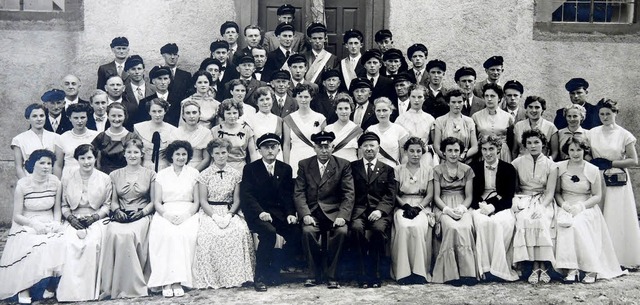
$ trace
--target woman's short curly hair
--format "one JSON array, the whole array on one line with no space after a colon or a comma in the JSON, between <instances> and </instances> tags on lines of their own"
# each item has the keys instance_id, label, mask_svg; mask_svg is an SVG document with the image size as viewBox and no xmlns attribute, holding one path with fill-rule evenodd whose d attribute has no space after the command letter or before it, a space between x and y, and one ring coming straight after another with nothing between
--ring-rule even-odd
<instances>
[{"instance_id":1,"label":"woman's short curly hair","mask_svg":"<svg viewBox=\"0 0 640 305\"><path fill-rule=\"evenodd\" d=\"M496 147L497 147L499 151L502 147L503 142L502 138L496 135L492 134L487 134L481 136L478 142L479 146L481 146L488 143Z\"/></svg>"},{"instance_id":2,"label":"woman's short curly hair","mask_svg":"<svg viewBox=\"0 0 640 305\"><path fill-rule=\"evenodd\" d=\"M445 153L446 149L447 146L455 144L458 144L461 152L465 150L465 145L460 139L453 137L447 137L441 141L440 150L443 154Z\"/></svg>"},{"instance_id":3,"label":"woman's short curly hair","mask_svg":"<svg viewBox=\"0 0 640 305\"><path fill-rule=\"evenodd\" d=\"M235 101L234 99L230 98L222 101L222 102L218 107L217 114L220 119L225 120L224 113L224 112L232 109L233 108L237 110L239 116L242 116L244 112L243 109L243 102L239 101Z\"/></svg>"},{"instance_id":4,"label":"woman's short curly hair","mask_svg":"<svg viewBox=\"0 0 640 305\"><path fill-rule=\"evenodd\" d=\"M227 139L223 138L214 138L213 140L208 143L207 148L206 148L208 153L213 156L213 150L216 148L221 148L219 147L225 148L228 152L230 151L232 147L232 143Z\"/></svg>"},{"instance_id":5,"label":"woman's short curly hair","mask_svg":"<svg viewBox=\"0 0 640 305\"><path fill-rule=\"evenodd\" d=\"M543 145L543 146L547 145L548 141L546 137L542 132L537 129L531 129L533 130L528 130L523 133L521 139L521 144L526 147L526 142L528 138L536 137L540 139Z\"/></svg>"},{"instance_id":6,"label":"woman's short curly hair","mask_svg":"<svg viewBox=\"0 0 640 305\"><path fill-rule=\"evenodd\" d=\"M315 98L315 97L317 93L314 87L313 87L309 84L305 83L303 84L299 84L295 87L293 88L292 93L292 97L298 97L296 96L302 92L307 91L308 91L312 99Z\"/></svg>"},{"instance_id":7,"label":"woman's short curly hair","mask_svg":"<svg viewBox=\"0 0 640 305\"><path fill-rule=\"evenodd\" d=\"M567 142L563 144L560 151L566 155L568 155L568 151L569 147L571 144L575 144L579 146L584 152L585 154L589 154L591 149L589 142L585 139L581 137L576 137L574 136L569 138Z\"/></svg>"},{"instance_id":8,"label":"woman's short curly hair","mask_svg":"<svg viewBox=\"0 0 640 305\"><path fill-rule=\"evenodd\" d=\"M56 157L54 153L49 150L45 149L39 149L34 151L33 151L25 163L25 169L26 169L28 173L33 173L33 170L36 162L42 158L45 157L50 159L52 163L55 163L56 159Z\"/></svg>"},{"instance_id":9,"label":"woman's short curly hair","mask_svg":"<svg viewBox=\"0 0 640 305\"><path fill-rule=\"evenodd\" d=\"M79 157L87 153L88 152L92 152L93 155L96 159L98 156L98 150L91 144L81 144L74 150L74 154L73 155L74 159L78 160Z\"/></svg>"},{"instance_id":10,"label":"woman's short curly hair","mask_svg":"<svg viewBox=\"0 0 640 305\"><path fill-rule=\"evenodd\" d=\"M186 141L181 140L177 140L170 143L165 150L165 158L169 163L173 163L173 155L178 149L183 148L186 150L187 154L187 159L186 163L190 162L193 156L193 149L190 143Z\"/></svg>"}]
</instances>

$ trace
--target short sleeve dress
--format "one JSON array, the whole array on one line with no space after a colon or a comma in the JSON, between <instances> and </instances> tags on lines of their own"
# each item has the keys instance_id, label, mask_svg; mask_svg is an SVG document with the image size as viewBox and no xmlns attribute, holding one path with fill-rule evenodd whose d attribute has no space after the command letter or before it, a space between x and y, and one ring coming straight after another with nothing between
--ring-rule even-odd
<instances>
[{"instance_id":1,"label":"short sleeve dress","mask_svg":"<svg viewBox=\"0 0 640 305\"><path fill-rule=\"evenodd\" d=\"M513 117L508 113L500 108L496 108L496 114L490 114L489 110L485 108L473 114L472 118L475 122L478 135L481 136L491 134L498 136L502 139L503 142L499 156L500 160L507 162L511 162L511 154L507 144L507 133L509 129L514 123Z\"/></svg>"},{"instance_id":2,"label":"short sleeve dress","mask_svg":"<svg viewBox=\"0 0 640 305\"><path fill-rule=\"evenodd\" d=\"M392 167L396 167L400 162L400 139L406 139L410 135L401 125L394 123L390 123L390 127L384 131L380 131L380 126L378 123L367 128L367 132L372 132L376 134L380 137L380 152L377 154L380 161ZM390 159L381 152L384 150Z\"/></svg>"},{"instance_id":3,"label":"short sleeve dress","mask_svg":"<svg viewBox=\"0 0 640 305\"><path fill-rule=\"evenodd\" d=\"M10 144L11 148L17 147L21 150L23 162L26 162L33 151L40 149L46 149L52 152L55 152L55 146L58 140L59 135L55 133L46 130L42 130L42 135L38 136L34 131L30 129L19 134L13 138ZM26 169L24 172L26 173Z\"/></svg>"},{"instance_id":4,"label":"short sleeve dress","mask_svg":"<svg viewBox=\"0 0 640 305\"><path fill-rule=\"evenodd\" d=\"M249 144L249 141L255 141L253 131L247 123L240 123L241 127L239 131L235 132L230 132L224 129L224 125L220 124L214 127L211 131L214 138L221 138L229 140L231 142L232 146L229 153L228 160L228 165L241 172L246 163L247 153L248 153L247 148Z\"/></svg>"}]
</instances>

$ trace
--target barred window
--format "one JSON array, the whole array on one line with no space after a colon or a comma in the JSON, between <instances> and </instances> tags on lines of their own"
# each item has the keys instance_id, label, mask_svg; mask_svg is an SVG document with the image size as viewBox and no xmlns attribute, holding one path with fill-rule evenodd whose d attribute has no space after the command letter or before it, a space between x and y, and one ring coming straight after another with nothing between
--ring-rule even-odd
<instances>
[{"instance_id":1,"label":"barred window","mask_svg":"<svg viewBox=\"0 0 640 305\"><path fill-rule=\"evenodd\" d=\"M76 31L83 30L84 26L84 19L83 0L0 0L0 29L39 30L53 30Z\"/></svg>"},{"instance_id":2,"label":"barred window","mask_svg":"<svg viewBox=\"0 0 640 305\"><path fill-rule=\"evenodd\" d=\"M634 22L634 17L636 0L570 0L564 1L553 0L552 5L553 11L551 15L553 22L573 22L596 23L611 23L630 24Z\"/></svg>"},{"instance_id":3,"label":"barred window","mask_svg":"<svg viewBox=\"0 0 640 305\"><path fill-rule=\"evenodd\" d=\"M0 0L0 10L5 11L21 11L44 12L65 12L65 0Z\"/></svg>"}]
</instances>

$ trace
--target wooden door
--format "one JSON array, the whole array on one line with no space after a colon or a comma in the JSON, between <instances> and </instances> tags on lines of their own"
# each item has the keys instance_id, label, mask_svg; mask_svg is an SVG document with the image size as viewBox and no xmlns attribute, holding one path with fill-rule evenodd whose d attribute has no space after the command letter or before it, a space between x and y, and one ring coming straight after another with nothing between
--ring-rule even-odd
<instances>
[{"instance_id":1,"label":"wooden door","mask_svg":"<svg viewBox=\"0 0 640 305\"><path fill-rule=\"evenodd\" d=\"M306 32L305 18L306 4L306 0L263 0L259 1L258 16L258 23L264 32L274 31L278 24L277 11L279 7L285 3L290 4L296 8L293 24L296 31L304 33Z\"/></svg>"}]
</instances>

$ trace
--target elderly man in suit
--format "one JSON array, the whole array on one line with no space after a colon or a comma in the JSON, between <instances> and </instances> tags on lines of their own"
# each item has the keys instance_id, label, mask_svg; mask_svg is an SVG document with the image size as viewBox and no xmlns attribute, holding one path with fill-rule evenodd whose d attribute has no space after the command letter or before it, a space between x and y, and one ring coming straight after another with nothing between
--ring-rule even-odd
<instances>
[{"instance_id":1,"label":"elderly man in suit","mask_svg":"<svg viewBox=\"0 0 640 305\"><path fill-rule=\"evenodd\" d=\"M483 67L488 77L484 80L476 83L474 87L474 93L476 96L483 97L483 86L489 83L494 83L500 86L499 80L504 70L503 66L504 60L502 56L492 56L483 63Z\"/></svg>"},{"instance_id":2,"label":"elderly man in suit","mask_svg":"<svg viewBox=\"0 0 640 305\"><path fill-rule=\"evenodd\" d=\"M305 280L305 287L314 286L323 281L323 275L327 279L328 288L335 289L340 287L337 278L337 269L343 245L348 232L347 223L351 218L354 201L354 191L353 178L350 163L343 159L332 156L335 136L332 132L322 131L311 136L311 140L314 144L316 155L299 162L299 167L294 190L294 200L297 211L303 222L303 249L306 254L310 270L314 273L314 278Z\"/></svg>"},{"instance_id":3,"label":"elderly man in suit","mask_svg":"<svg viewBox=\"0 0 640 305\"><path fill-rule=\"evenodd\" d=\"M371 100L371 92L373 87L370 81L366 78L361 77L353 80L350 88L350 92L354 99L356 106L351 116L351 120L364 130L365 130L370 126L378 123L378 119L375 115L373 102Z\"/></svg>"},{"instance_id":4,"label":"elderly man in suit","mask_svg":"<svg viewBox=\"0 0 640 305\"><path fill-rule=\"evenodd\" d=\"M143 59L138 55L132 55L125 61L125 70L129 75L128 79L124 81L125 87L125 94L128 101L133 102L137 105L145 98L155 93L153 87L145 78L145 65Z\"/></svg>"},{"instance_id":5,"label":"elderly man in suit","mask_svg":"<svg viewBox=\"0 0 640 305\"><path fill-rule=\"evenodd\" d=\"M463 94L463 102L464 100L463 108L461 112L462 114L470 117L476 112L480 111L486 107L485 101L481 98L477 96L475 96L473 92L476 79L476 72L473 68L469 67L462 67L455 72L454 79Z\"/></svg>"},{"instance_id":6,"label":"elderly man in suit","mask_svg":"<svg viewBox=\"0 0 640 305\"><path fill-rule=\"evenodd\" d=\"M277 16L279 24L286 23L293 23L295 17L295 13L296 9L290 4L284 4L277 9ZM303 53L308 49L304 34L300 32L294 31L292 35L291 48L294 52ZM273 51L278 49L280 45L280 40L276 37L278 36L277 31L270 31L265 33L264 38L264 48L269 52Z\"/></svg>"},{"instance_id":7,"label":"elderly man in suit","mask_svg":"<svg viewBox=\"0 0 640 305\"><path fill-rule=\"evenodd\" d=\"M112 51L115 57L113 61L109 63L101 65L98 70L97 75L97 89L103 89L109 76L116 75L120 76L124 80L126 80L128 75L126 71L124 66L129 52L129 40L125 37L115 37L112 41L110 45Z\"/></svg>"},{"instance_id":8,"label":"elderly man in suit","mask_svg":"<svg viewBox=\"0 0 640 305\"><path fill-rule=\"evenodd\" d=\"M262 158L245 166L243 170L243 179L240 186L241 207L250 230L258 234L259 243L256 253L256 270L254 278L254 284L256 291L267 291L267 282L276 282L281 267L273 259L274 248L276 241L276 234L283 236L286 241L285 249L294 251L288 251L289 256L284 259L293 259L293 254L300 243L300 229L297 225L296 210L293 201L293 187L292 168L287 164L276 159L282 142L279 136L273 133L267 133L255 140Z\"/></svg>"},{"instance_id":9,"label":"elderly man in suit","mask_svg":"<svg viewBox=\"0 0 640 305\"><path fill-rule=\"evenodd\" d=\"M407 55L408 59L412 62L412 68L407 71L409 75L412 83L427 86L429 82L429 76L428 71L426 68L428 53L427 47L423 44L418 43L414 44L407 49Z\"/></svg>"},{"instance_id":10,"label":"elderly man in suit","mask_svg":"<svg viewBox=\"0 0 640 305\"><path fill-rule=\"evenodd\" d=\"M89 102L85 100L79 98L79 89L81 86L81 82L79 78L73 75L69 74L64 77L61 82L62 88L65 93L65 99L64 97L65 105L65 110L69 105L79 103L83 103L88 104Z\"/></svg>"},{"instance_id":11,"label":"elderly man in suit","mask_svg":"<svg viewBox=\"0 0 640 305\"><path fill-rule=\"evenodd\" d=\"M179 47L174 43L168 43L161 47L160 52L165 62L165 66L169 68L171 73L171 78L169 87L169 91L173 93L176 98L180 100L184 99L191 85L191 73L182 69L178 68L179 54Z\"/></svg>"},{"instance_id":12,"label":"elderly man in suit","mask_svg":"<svg viewBox=\"0 0 640 305\"><path fill-rule=\"evenodd\" d=\"M352 214L350 228L350 235L353 241L353 246L359 258L358 267L358 280L361 288L380 288L382 283L380 269L380 261L385 252L385 248L389 235L397 189L395 177L393 168L377 160L380 142L379 136L371 132L366 132L358 138L358 145L363 156L362 159L351 162L355 193L355 201ZM367 239L366 230L371 231L371 236Z\"/></svg>"},{"instance_id":13,"label":"elderly man in suit","mask_svg":"<svg viewBox=\"0 0 640 305\"><path fill-rule=\"evenodd\" d=\"M411 106L409 98L410 93L410 89L413 83L412 83L410 74L407 72L402 72L397 74L393 81L397 98L391 101L396 109L393 110L390 118L393 123L395 120L409 110Z\"/></svg>"},{"instance_id":14,"label":"elderly man in suit","mask_svg":"<svg viewBox=\"0 0 640 305\"><path fill-rule=\"evenodd\" d=\"M337 94L341 84L339 71L334 69L323 71L321 75L322 84L322 88L311 102L311 109L324 115L326 119L327 124L334 124L338 119L335 107Z\"/></svg>"},{"instance_id":15,"label":"elderly man in suit","mask_svg":"<svg viewBox=\"0 0 640 305\"><path fill-rule=\"evenodd\" d=\"M443 80L446 74L447 67L445 62L439 59L435 59L428 62L426 66L426 71L429 75L428 89L427 95L423 104L423 111L424 111L430 114L435 118L443 115L449 113L449 106L444 96L449 92L443 85Z\"/></svg>"},{"instance_id":16,"label":"elderly man in suit","mask_svg":"<svg viewBox=\"0 0 640 305\"><path fill-rule=\"evenodd\" d=\"M47 110L47 114L45 122L44 129L61 135L65 132L72 129L72 124L64 112L65 108L65 92L58 89L53 89L46 92L41 96L41 100L44 104Z\"/></svg>"},{"instance_id":17,"label":"elderly man in suit","mask_svg":"<svg viewBox=\"0 0 640 305\"><path fill-rule=\"evenodd\" d=\"M297 110L298 108L297 102L294 99L289 92L290 88L290 83L291 75L288 70L280 70L271 74L271 86L274 90L275 94L275 98L274 102L272 106L271 112L279 117L283 118Z\"/></svg>"},{"instance_id":18,"label":"elderly man in suit","mask_svg":"<svg viewBox=\"0 0 640 305\"><path fill-rule=\"evenodd\" d=\"M311 23L307 29L307 36L311 44L312 49L304 53L306 59L308 64L308 70L305 77L306 80L313 83L320 84L321 80L321 73L324 71L336 68L338 63L337 57L333 54L324 49L328 40L327 35L327 29L325 25L321 23Z\"/></svg>"}]
</instances>

